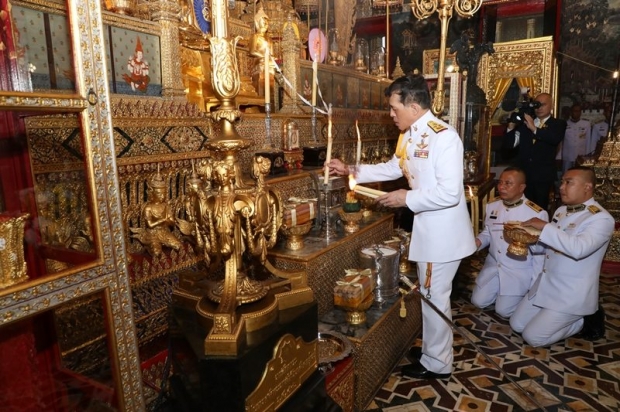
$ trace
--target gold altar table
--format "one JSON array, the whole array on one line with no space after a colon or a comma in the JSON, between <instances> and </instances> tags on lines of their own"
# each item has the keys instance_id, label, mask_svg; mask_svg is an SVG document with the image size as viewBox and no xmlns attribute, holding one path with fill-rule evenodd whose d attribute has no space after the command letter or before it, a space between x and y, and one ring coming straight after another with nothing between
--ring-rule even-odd
<instances>
[{"instance_id":1,"label":"gold altar table","mask_svg":"<svg viewBox=\"0 0 620 412\"><path fill-rule=\"evenodd\" d=\"M318 304L319 318L334 308L333 297L333 289L337 281L345 275L345 269L358 268L358 256L361 249L391 238L393 231L393 214L380 214L376 212L361 221L359 231L351 234L345 234L341 227L336 229L336 236L328 241L318 236L318 230L314 229L304 238L304 248L294 251L285 248L285 239L279 240L277 245L269 251L268 258L276 268L290 271L305 270L308 284L313 291Z\"/></svg>"},{"instance_id":2,"label":"gold altar table","mask_svg":"<svg viewBox=\"0 0 620 412\"><path fill-rule=\"evenodd\" d=\"M399 314L402 297L398 296L389 299L381 305L376 301L366 314L367 320L365 324L353 326L346 323L346 312L333 306L333 291L336 281L344 276L345 269L358 267L359 251L363 248L379 243L391 237L393 233L393 215L376 213L360 223L360 230L354 233L340 236L328 242L312 232L304 239L304 248L296 251L285 250L283 241L270 251L269 258L280 269L293 270L306 269L308 281L318 303L319 319L319 331L336 331L348 337L354 347L352 351L354 376L353 406L355 411L363 411L372 400L375 394L420 333L422 325L420 298L414 295L405 297L406 317L401 318ZM344 410L349 410L350 405L345 401Z\"/></svg>"}]
</instances>

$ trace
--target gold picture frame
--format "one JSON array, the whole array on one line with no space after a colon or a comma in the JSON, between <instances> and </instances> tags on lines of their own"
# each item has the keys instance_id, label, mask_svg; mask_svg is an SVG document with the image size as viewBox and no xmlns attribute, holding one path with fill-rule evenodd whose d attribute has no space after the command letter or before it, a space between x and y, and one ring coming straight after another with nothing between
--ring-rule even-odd
<instances>
[{"instance_id":1,"label":"gold picture frame","mask_svg":"<svg viewBox=\"0 0 620 412\"><path fill-rule=\"evenodd\" d=\"M438 75L439 59L440 49L432 49L423 51L423 64L422 73L425 77L428 75ZM453 72L459 72L459 67L456 61L456 53L450 53L446 51L445 63L445 67L453 66L454 69ZM445 72L448 73L448 70Z\"/></svg>"},{"instance_id":2,"label":"gold picture frame","mask_svg":"<svg viewBox=\"0 0 620 412\"><path fill-rule=\"evenodd\" d=\"M455 128L461 137L463 132L464 125L463 118L463 105L465 101L466 85L462 77L459 73L451 72L453 73L446 73L444 77L444 94L445 92L444 112L438 116L440 118ZM429 74L424 76L432 96L436 87L438 74Z\"/></svg>"}]
</instances>

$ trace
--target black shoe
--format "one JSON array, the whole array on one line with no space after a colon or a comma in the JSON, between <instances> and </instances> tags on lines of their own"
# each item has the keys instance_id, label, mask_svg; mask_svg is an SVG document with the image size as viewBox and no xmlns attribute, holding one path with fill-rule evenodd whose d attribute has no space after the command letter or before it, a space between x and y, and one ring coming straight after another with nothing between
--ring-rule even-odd
<instances>
[{"instance_id":1,"label":"black shoe","mask_svg":"<svg viewBox=\"0 0 620 412\"><path fill-rule=\"evenodd\" d=\"M605 337L605 313L603 307L599 305L599 309L595 313L590 315L584 316L584 323L583 327L581 331L577 336L582 339L590 341L595 341Z\"/></svg>"},{"instance_id":2,"label":"black shoe","mask_svg":"<svg viewBox=\"0 0 620 412\"><path fill-rule=\"evenodd\" d=\"M413 364L406 365L401 368L401 375L409 377L419 379L446 379L450 377L452 373L436 373L428 370L422 365L418 362L411 363Z\"/></svg>"},{"instance_id":3,"label":"black shoe","mask_svg":"<svg viewBox=\"0 0 620 412\"><path fill-rule=\"evenodd\" d=\"M422 348L418 346L414 346L409 350L408 354L410 359L418 361L421 359L422 353Z\"/></svg>"}]
</instances>

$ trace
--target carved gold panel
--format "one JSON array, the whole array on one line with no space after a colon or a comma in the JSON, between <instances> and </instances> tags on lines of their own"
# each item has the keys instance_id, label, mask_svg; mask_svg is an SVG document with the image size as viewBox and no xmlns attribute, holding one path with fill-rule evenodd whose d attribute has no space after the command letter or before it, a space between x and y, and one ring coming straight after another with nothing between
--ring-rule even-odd
<instances>
[{"instance_id":1,"label":"carved gold panel","mask_svg":"<svg viewBox=\"0 0 620 412\"><path fill-rule=\"evenodd\" d=\"M542 92L551 93L555 98L556 86L554 75L555 71L555 61L553 51L553 41L551 36L494 44L495 53L483 55L480 61L478 84L486 93L487 99L490 103L496 94L498 83L501 79L527 78L533 78L534 88L529 93L533 97Z\"/></svg>"}]
</instances>

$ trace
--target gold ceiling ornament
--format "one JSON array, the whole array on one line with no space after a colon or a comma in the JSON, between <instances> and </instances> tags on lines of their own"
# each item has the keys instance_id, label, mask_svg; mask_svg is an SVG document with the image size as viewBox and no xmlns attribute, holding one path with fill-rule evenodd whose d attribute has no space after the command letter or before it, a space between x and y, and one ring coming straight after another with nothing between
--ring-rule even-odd
<instances>
[{"instance_id":1,"label":"gold ceiling ornament","mask_svg":"<svg viewBox=\"0 0 620 412\"><path fill-rule=\"evenodd\" d=\"M470 18L479 10L484 0L412 0L411 5L411 9L413 14L419 21L427 18L437 11L441 24L439 64L436 90L433 94L432 110L433 114L438 115L442 113L444 109L445 92L444 88L445 66L445 59L448 25L453 14L453 10L460 16L464 18Z\"/></svg>"},{"instance_id":2,"label":"gold ceiling ornament","mask_svg":"<svg viewBox=\"0 0 620 412\"><path fill-rule=\"evenodd\" d=\"M319 5L319 1L317 0L296 0L295 3L295 10L300 13L314 12L318 11Z\"/></svg>"}]
</instances>

